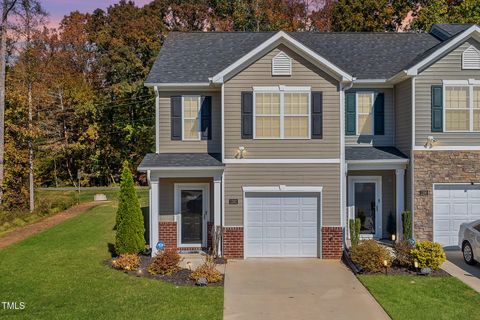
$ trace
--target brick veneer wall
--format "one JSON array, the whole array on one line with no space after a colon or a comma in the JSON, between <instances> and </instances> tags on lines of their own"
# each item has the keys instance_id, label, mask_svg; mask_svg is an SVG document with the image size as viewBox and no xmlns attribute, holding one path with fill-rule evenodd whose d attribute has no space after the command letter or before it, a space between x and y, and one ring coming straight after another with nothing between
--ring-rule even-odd
<instances>
[{"instance_id":1,"label":"brick veneer wall","mask_svg":"<svg viewBox=\"0 0 480 320\"><path fill-rule=\"evenodd\" d=\"M333 227L324 226L322 229L322 259L340 259L342 255L343 249L343 228L339 226L337 227Z\"/></svg>"},{"instance_id":2,"label":"brick veneer wall","mask_svg":"<svg viewBox=\"0 0 480 320\"><path fill-rule=\"evenodd\" d=\"M461 183L480 182L480 151L414 151L414 158L414 236L418 239L422 239L433 240L433 183Z\"/></svg>"},{"instance_id":3,"label":"brick veneer wall","mask_svg":"<svg viewBox=\"0 0 480 320\"><path fill-rule=\"evenodd\" d=\"M177 223L175 222L160 222L159 225L159 240L163 241L165 244L166 249L167 249L177 248Z\"/></svg>"},{"instance_id":4,"label":"brick veneer wall","mask_svg":"<svg viewBox=\"0 0 480 320\"><path fill-rule=\"evenodd\" d=\"M243 247L244 240L244 236L243 227L224 227L223 230L223 253L226 258L234 259L239 258L239 259L244 257L244 245Z\"/></svg>"}]
</instances>

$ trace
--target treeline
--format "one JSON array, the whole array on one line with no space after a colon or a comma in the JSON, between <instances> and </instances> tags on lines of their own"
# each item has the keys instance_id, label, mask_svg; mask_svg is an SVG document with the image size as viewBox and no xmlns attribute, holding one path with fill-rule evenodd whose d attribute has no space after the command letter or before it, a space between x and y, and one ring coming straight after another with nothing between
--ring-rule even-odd
<instances>
[{"instance_id":1,"label":"treeline","mask_svg":"<svg viewBox=\"0 0 480 320\"><path fill-rule=\"evenodd\" d=\"M9 40L6 95L5 136L5 169L3 205L7 207L28 207L29 181L36 186L76 186L79 180L82 186L110 185L117 182L123 160L127 159L134 168L145 154L154 150L154 93L142 85L160 49L165 36L171 31L365 31L428 30L433 22L479 22L480 3L476 0L394 0L156 0L140 8L132 2L123 0L104 11L99 9L87 14L73 12L65 17L57 29L47 29L41 10L31 12L29 23L23 20L16 26L23 31L22 36ZM139 175L138 180L145 182L144 177Z\"/></svg>"}]
</instances>

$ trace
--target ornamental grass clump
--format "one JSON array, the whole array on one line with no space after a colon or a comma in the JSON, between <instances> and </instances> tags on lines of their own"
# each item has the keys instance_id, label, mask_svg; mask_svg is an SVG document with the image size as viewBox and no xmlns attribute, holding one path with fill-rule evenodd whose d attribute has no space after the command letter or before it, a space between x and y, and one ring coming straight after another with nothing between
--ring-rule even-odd
<instances>
[{"instance_id":1,"label":"ornamental grass clump","mask_svg":"<svg viewBox=\"0 0 480 320\"><path fill-rule=\"evenodd\" d=\"M123 169L121 178L118 209L116 216L116 223L115 227L116 231L115 244L115 249L117 254L130 253L138 253L144 250L145 245L144 232L144 221L137 194L134 185L133 176L129 168L128 160L123 163Z\"/></svg>"},{"instance_id":2,"label":"ornamental grass clump","mask_svg":"<svg viewBox=\"0 0 480 320\"><path fill-rule=\"evenodd\" d=\"M365 240L360 242L355 246L351 248L350 254L352 261L359 266L365 270L371 272L380 272L384 270L385 266L383 261L387 261L387 267L390 267L392 263L392 257L389 251L384 247L380 245L374 240Z\"/></svg>"},{"instance_id":3,"label":"ornamental grass clump","mask_svg":"<svg viewBox=\"0 0 480 320\"><path fill-rule=\"evenodd\" d=\"M203 278L207 279L208 283L216 283L222 281L223 277L223 275L216 269L216 265L215 260L213 256L207 256L205 262L194 270L190 276L193 280L197 281L201 278Z\"/></svg>"},{"instance_id":4,"label":"ornamental grass clump","mask_svg":"<svg viewBox=\"0 0 480 320\"><path fill-rule=\"evenodd\" d=\"M181 258L179 254L175 250L171 249L167 249L159 253L153 260L148 269L148 273L155 275L159 274L162 275L170 275L176 272L180 269L179 265Z\"/></svg>"},{"instance_id":5,"label":"ornamental grass clump","mask_svg":"<svg viewBox=\"0 0 480 320\"><path fill-rule=\"evenodd\" d=\"M429 241L418 241L412 251L413 258L418 262L419 268L429 268L433 270L437 270L446 260L446 256L444 251L442 245L438 243Z\"/></svg>"},{"instance_id":6,"label":"ornamental grass clump","mask_svg":"<svg viewBox=\"0 0 480 320\"><path fill-rule=\"evenodd\" d=\"M137 270L140 264L140 258L138 254L130 253L125 253L123 254L122 254L117 258L112 261L112 266L116 269L127 271L133 271Z\"/></svg>"}]
</instances>

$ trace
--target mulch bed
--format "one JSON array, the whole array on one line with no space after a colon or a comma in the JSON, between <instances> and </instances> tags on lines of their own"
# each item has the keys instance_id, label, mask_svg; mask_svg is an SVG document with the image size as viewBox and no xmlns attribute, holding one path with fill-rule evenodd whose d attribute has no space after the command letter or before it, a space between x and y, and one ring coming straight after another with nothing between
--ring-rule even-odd
<instances>
[{"instance_id":1,"label":"mulch bed","mask_svg":"<svg viewBox=\"0 0 480 320\"><path fill-rule=\"evenodd\" d=\"M394 276L399 275L408 275L412 276L414 275L423 276L427 276L425 275L420 274L420 270L417 271L398 266L394 266L390 268L388 268L387 273L385 271L381 272L369 272L365 271L361 274L368 275L385 275L385 274ZM442 269L438 269L431 272L428 276L429 277L450 277L451 275Z\"/></svg>"},{"instance_id":2,"label":"mulch bed","mask_svg":"<svg viewBox=\"0 0 480 320\"><path fill-rule=\"evenodd\" d=\"M178 286L195 286L196 282L190 278L192 271L188 269L181 268L180 270L176 272L171 275L153 275L148 272L148 268L153 258L148 256L140 255L140 264L139 268L135 271L127 271L115 269L112 262L115 258L109 259L105 261L105 264L114 269L132 276L140 277L157 280L161 280ZM224 286L224 276L222 281L217 283L208 283L206 286L212 287L217 286Z\"/></svg>"}]
</instances>

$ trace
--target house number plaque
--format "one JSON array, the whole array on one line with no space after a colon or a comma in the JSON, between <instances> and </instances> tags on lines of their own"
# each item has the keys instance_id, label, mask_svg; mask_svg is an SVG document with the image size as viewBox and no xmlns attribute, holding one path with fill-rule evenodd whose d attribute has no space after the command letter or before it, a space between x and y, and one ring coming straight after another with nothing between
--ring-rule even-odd
<instances>
[{"instance_id":1,"label":"house number plaque","mask_svg":"<svg viewBox=\"0 0 480 320\"><path fill-rule=\"evenodd\" d=\"M238 205L239 201L238 203L238 199L229 199L229 204L232 205Z\"/></svg>"}]
</instances>

